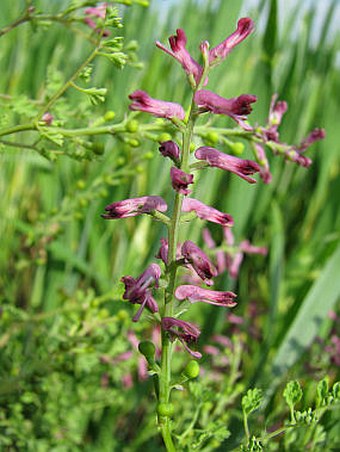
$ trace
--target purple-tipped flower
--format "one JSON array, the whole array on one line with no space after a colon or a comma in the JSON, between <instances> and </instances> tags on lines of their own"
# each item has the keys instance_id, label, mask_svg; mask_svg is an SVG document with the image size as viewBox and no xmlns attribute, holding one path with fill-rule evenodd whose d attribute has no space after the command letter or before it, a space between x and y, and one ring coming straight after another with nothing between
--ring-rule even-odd
<instances>
[{"instance_id":1,"label":"purple-tipped flower","mask_svg":"<svg viewBox=\"0 0 340 452\"><path fill-rule=\"evenodd\" d=\"M179 161L180 155L180 151L178 145L173 141L169 140L169 141L162 142L159 148L160 153L165 157L168 157L177 163Z\"/></svg>"},{"instance_id":2,"label":"purple-tipped flower","mask_svg":"<svg viewBox=\"0 0 340 452\"><path fill-rule=\"evenodd\" d=\"M243 125L243 121L247 119L247 115L251 113L252 109L251 104L257 101L257 97L249 94L245 94L234 98L226 99L209 90L198 90L195 95L194 100L201 112L211 112L215 114L221 114L229 116L242 125Z\"/></svg>"},{"instance_id":3,"label":"purple-tipped flower","mask_svg":"<svg viewBox=\"0 0 340 452\"><path fill-rule=\"evenodd\" d=\"M217 305L215 306L234 307L237 303L233 300L236 298L236 294L232 292L228 291L215 291L207 289L192 285L182 285L178 286L175 292L175 297L179 300L187 300L192 303L200 302L204 302L210 304Z\"/></svg>"},{"instance_id":4,"label":"purple-tipped flower","mask_svg":"<svg viewBox=\"0 0 340 452\"><path fill-rule=\"evenodd\" d=\"M203 69L200 65L190 54L186 48L187 39L184 30L180 29L176 29L176 35L174 35L169 38L169 42L171 50L166 47L158 41L156 42L156 46L170 55L176 59L182 66L188 76L193 78L197 85L202 77Z\"/></svg>"},{"instance_id":5,"label":"purple-tipped flower","mask_svg":"<svg viewBox=\"0 0 340 452\"><path fill-rule=\"evenodd\" d=\"M151 290L153 286L158 287L158 282L161 275L161 268L156 264L151 264L136 280L131 276L125 276L120 279L125 285L125 291L123 295L123 299L128 300L134 304L140 304L141 306L132 321L138 321L144 308L146 307L153 313L158 312L158 306L151 294Z\"/></svg>"},{"instance_id":6,"label":"purple-tipped flower","mask_svg":"<svg viewBox=\"0 0 340 452\"><path fill-rule=\"evenodd\" d=\"M200 334L199 328L195 325L191 323L182 320L169 317L163 317L161 323L163 330L168 332L172 341L173 341L177 338L181 341L186 350L193 356L196 358L200 358L203 356L198 351L194 351L189 348L189 345L196 343Z\"/></svg>"},{"instance_id":7,"label":"purple-tipped flower","mask_svg":"<svg viewBox=\"0 0 340 452\"><path fill-rule=\"evenodd\" d=\"M104 219L117 219L131 217L139 215L145 213L150 213L155 210L162 212L167 211L167 205L165 201L161 197L157 196L143 196L145 197L133 198L124 200L112 203L105 208L108 213L101 215Z\"/></svg>"},{"instance_id":8,"label":"purple-tipped flower","mask_svg":"<svg viewBox=\"0 0 340 452\"><path fill-rule=\"evenodd\" d=\"M182 254L188 263L190 263L193 268L200 278L208 285L212 285L214 281L211 281L211 278L217 276L218 273L216 268L209 259L207 255L195 244L191 241L188 240L183 243L182 248Z\"/></svg>"},{"instance_id":9,"label":"purple-tipped flower","mask_svg":"<svg viewBox=\"0 0 340 452\"><path fill-rule=\"evenodd\" d=\"M169 119L176 118L183 120L185 117L185 112L182 106L176 103L164 101L152 98L145 91L137 90L128 96L132 101L129 108L134 111L141 111L149 113L155 116Z\"/></svg>"},{"instance_id":10,"label":"purple-tipped flower","mask_svg":"<svg viewBox=\"0 0 340 452\"><path fill-rule=\"evenodd\" d=\"M191 194L191 190L188 189L188 185L192 184L194 176L191 174L186 173L180 169L175 167L172 167L170 171L172 186L178 193L185 195Z\"/></svg>"},{"instance_id":11,"label":"purple-tipped flower","mask_svg":"<svg viewBox=\"0 0 340 452\"><path fill-rule=\"evenodd\" d=\"M325 130L320 128L316 128L307 136L297 148L298 152L303 152L310 146L315 142L325 138L326 134L325 135Z\"/></svg>"},{"instance_id":12,"label":"purple-tipped flower","mask_svg":"<svg viewBox=\"0 0 340 452\"><path fill-rule=\"evenodd\" d=\"M200 160L205 160L209 165L213 167L217 167L224 170L232 172L245 180L250 183L256 183L255 179L248 176L260 171L260 166L256 162L249 160L240 159L240 158L223 153L213 148L204 146L197 149L195 153L195 157Z\"/></svg>"},{"instance_id":13,"label":"purple-tipped flower","mask_svg":"<svg viewBox=\"0 0 340 452\"><path fill-rule=\"evenodd\" d=\"M254 29L254 22L249 18L241 18L238 22L236 31L229 36L222 42L217 46L211 49L209 53L209 58L210 66L216 65L223 61L233 48L245 39Z\"/></svg>"},{"instance_id":14,"label":"purple-tipped flower","mask_svg":"<svg viewBox=\"0 0 340 452\"><path fill-rule=\"evenodd\" d=\"M42 121L48 126L50 126L52 123L54 119L53 115L49 112L46 112L42 117Z\"/></svg>"},{"instance_id":15,"label":"purple-tipped flower","mask_svg":"<svg viewBox=\"0 0 340 452\"><path fill-rule=\"evenodd\" d=\"M167 239L163 238L160 239L161 245L157 254L155 257L162 260L167 266L168 260L168 243ZM180 259L182 255L181 254L181 246L180 242L177 246L176 255L176 259Z\"/></svg>"},{"instance_id":16,"label":"purple-tipped flower","mask_svg":"<svg viewBox=\"0 0 340 452\"><path fill-rule=\"evenodd\" d=\"M218 210L205 204L198 200L193 198L184 198L182 205L182 212L190 212L194 211L199 218L215 223L225 226L229 226L229 227L233 226L234 222L232 216L228 214L221 212Z\"/></svg>"},{"instance_id":17,"label":"purple-tipped flower","mask_svg":"<svg viewBox=\"0 0 340 452\"><path fill-rule=\"evenodd\" d=\"M309 167L313 161L304 155L303 154L307 149L310 146L315 142L325 138L325 130L318 128L312 131L301 143L299 146L287 146L286 150L285 150L284 154L287 159L292 161L304 167Z\"/></svg>"}]
</instances>

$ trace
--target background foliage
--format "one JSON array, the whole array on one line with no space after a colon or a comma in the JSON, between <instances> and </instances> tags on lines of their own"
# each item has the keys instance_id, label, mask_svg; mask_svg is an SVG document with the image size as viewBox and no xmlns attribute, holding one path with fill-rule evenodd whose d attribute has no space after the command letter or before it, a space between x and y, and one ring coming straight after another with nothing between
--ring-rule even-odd
<instances>
[{"instance_id":1,"label":"background foliage","mask_svg":"<svg viewBox=\"0 0 340 452\"><path fill-rule=\"evenodd\" d=\"M195 320L203 326L201 347L214 344L214 333L230 336L231 348L221 350L219 357L205 355L201 377L178 396L183 412L175 419L182 436L183 450L201 446L210 449L232 450L240 445L243 433L240 395L254 385L265 391L261 411L251 426L256 436L290 416L282 395L282 385L289 379L299 379L305 390L298 409L318 408L316 383L328 374L330 389L336 379L339 362L338 300L340 295L339 196L340 189L338 127L339 83L338 36L331 24L340 5L331 1L315 40L316 6L298 15L303 2L297 1L282 23L276 1L260 1L251 7L236 1L187 1L165 10L163 2L154 2L149 9L136 4L121 10L124 26L117 34L138 42L137 58L145 64L141 70L133 57L124 69L119 69L106 59L94 59L92 85L107 89L106 101L94 105L76 90L68 90L56 105L52 114L68 128L123 121L127 114L128 94L140 87L155 97L185 104L188 92L179 67L153 46L155 39L163 41L178 28L186 29L190 51L196 52L201 39L216 44L231 32L240 15L249 15L259 24L256 34L236 49L210 79L219 94L229 98L249 91L259 98L251 118L252 123L264 123L273 91L290 104L281 131L284 141L297 143L315 126L325 127L328 136L310 151L314 162L309 171L272 158L273 180L271 186L245 184L231 176L209 171L201 178L199 199L233 215L237 237L270 247L268 257L247 257L237 283L225 275L220 278L218 288L234 289L238 294L239 306L232 311L244 321L239 326L220 309L195 309ZM148 337L151 326L146 322L131 326L132 309L121 301L121 275L138 275L155 255L162 228L153 228L149 217L106 223L99 217L105 205L113 201L148 194L167 197L169 168L158 155L157 142L161 139L157 127L145 128L153 120L142 115L132 118L122 134L91 136L86 143L67 137L61 145L49 139L39 152L31 148L34 138L33 131L0 138L0 201L2 216L0 224L1 374L0 444L7 450L120 450L133 451L147 446L149 451L160 447L154 424L152 390L135 347L138 340ZM0 82L0 127L22 124L34 116L44 93L54 92L83 63L93 45L71 26L53 22L44 26L25 23L1 37L0 56L3 70ZM302 430L271 441L271 448L314 447L339 447L340 439L336 424L338 408L323 413L313 435ZM26 2L2 0L0 29L15 20L22 12ZM33 4L43 12L57 13L69 2L39 0ZM199 239L201 232L197 223L188 232L191 241ZM197 410L194 434L189 428L194 404ZM178 357L178 372L185 364L185 357ZM85 35L85 26L76 24ZM211 231L219 242L218 231Z\"/></svg>"}]
</instances>

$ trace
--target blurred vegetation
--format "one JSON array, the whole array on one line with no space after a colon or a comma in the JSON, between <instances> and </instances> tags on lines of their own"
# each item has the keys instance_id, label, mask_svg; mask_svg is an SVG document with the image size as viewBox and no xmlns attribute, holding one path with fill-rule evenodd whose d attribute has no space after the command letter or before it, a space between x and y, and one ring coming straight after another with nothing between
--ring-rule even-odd
<instances>
[{"instance_id":1,"label":"blurred vegetation","mask_svg":"<svg viewBox=\"0 0 340 452\"><path fill-rule=\"evenodd\" d=\"M120 69L104 58L93 60L93 85L108 89L105 101L94 106L76 90L68 90L52 112L66 127L85 127L114 110L114 124L127 118L128 94L139 87L154 97L184 104L188 99L187 83L177 64L154 47L154 40L166 41L176 28L184 28L188 36L188 49L197 55L199 43L205 38L214 46L232 32L239 16L250 15L259 25L256 34L237 47L211 77L209 85L225 98L252 92L259 99L250 118L252 124L265 122L271 96L275 92L290 105L280 130L284 141L297 144L313 127L325 127L328 136L309 151L314 164L307 170L270 157L274 181L268 187L259 182L254 187L221 172L208 171L201 177L197 198L234 216L236 237L269 247L269 258L251 256L245 260L237 283L225 275L219 279L217 288L237 291L239 304L232 312L244 320L241 326L234 325L224 311L206 306L193 309L193 318L203 328L201 346L212 344L216 332L230 337L232 347L220 351L228 360L214 363L209 355L204 358L202 377L178 398L184 409L176 421L181 432L191 424L193 399L198 401L196 437L182 437L183 451L194 443L207 449L234 450L243 439L241 395L254 384L265 392L261 413L251 426L257 434L272 425L281 425L290 412L283 402L282 386L289 379L299 379L305 387L301 410L314 406L317 382L328 374L331 388L338 376L339 352L333 337L339 337L340 254L339 167L338 113L340 86L338 52L340 37L330 25L340 4L330 1L317 43L314 38L317 9L312 7L299 16L300 1L281 24L277 1L261 0L251 9L241 2L219 0L202 2L186 0L162 13L163 3L154 1L150 8L120 6L124 27L118 31L126 43L137 40L139 47L136 52L144 68L138 68L137 60ZM163 230L144 217L106 223L99 216L108 203L133 196L158 195L168 198L168 164L158 157L157 142L162 139L156 128L140 137L135 129L153 120L145 115L138 115L132 128L119 135L99 135L84 143L55 144L45 155L30 148L34 140L32 131L0 138L0 201L2 216L0 223L0 362L0 440L3 450L66 451L86 450L111 451L159 450L160 445L154 423L152 389L135 346L138 340L149 337L152 326L147 321L131 326L132 309L121 301L121 275L138 275L155 256ZM94 45L84 38L86 25L52 22L48 24L24 23L1 37L0 56L3 70L0 84L0 127L20 125L36 114L36 104L46 91L53 91L83 63ZM300 435L274 438L269 450L302 450L309 445L334 451L340 444L336 421L339 409L324 413L314 437ZM2 0L0 29L13 22L30 2ZM70 2L41 0L33 2L37 9L52 15ZM196 222L186 230L190 240L200 240L203 225ZM213 422L216 430L210 437L200 437L199 429L210 431ZM178 373L185 366L185 358L176 355ZM219 230L212 230L215 240L220 242ZM252 156L246 147L243 156ZM225 118L213 123L223 125Z\"/></svg>"}]
</instances>

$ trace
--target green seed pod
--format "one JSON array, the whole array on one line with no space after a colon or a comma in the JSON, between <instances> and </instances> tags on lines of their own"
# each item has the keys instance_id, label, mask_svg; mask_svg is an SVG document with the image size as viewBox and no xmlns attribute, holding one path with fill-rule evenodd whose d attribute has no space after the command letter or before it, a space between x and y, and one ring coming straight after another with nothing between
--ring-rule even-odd
<instances>
[{"instance_id":1,"label":"green seed pod","mask_svg":"<svg viewBox=\"0 0 340 452\"><path fill-rule=\"evenodd\" d=\"M136 139L129 139L127 143L132 147L139 147L140 145L140 141Z\"/></svg>"},{"instance_id":2,"label":"green seed pod","mask_svg":"<svg viewBox=\"0 0 340 452\"><path fill-rule=\"evenodd\" d=\"M78 179L76 186L77 184L77 188L82 189L84 189L86 185L85 181L81 179L79 181Z\"/></svg>"},{"instance_id":3,"label":"green seed pod","mask_svg":"<svg viewBox=\"0 0 340 452\"><path fill-rule=\"evenodd\" d=\"M219 135L215 132L208 132L205 138L210 144L214 145L218 143L219 139Z\"/></svg>"},{"instance_id":4,"label":"green seed pod","mask_svg":"<svg viewBox=\"0 0 340 452\"><path fill-rule=\"evenodd\" d=\"M190 360L183 371L183 373L187 378L192 379L197 378L200 372L200 367L197 361L193 360Z\"/></svg>"},{"instance_id":5,"label":"green seed pod","mask_svg":"<svg viewBox=\"0 0 340 452\"><path fill-rule=\"evenodd\" d=\"M128 122L126 126L126 130L131 133L134 133L138 131L139 125L138 121L133 119Z\"/></svg>"},{"instance_id":6,"label":"green seed pod","mask_svg":"<svg viewBox=\"0 0 340 452\"><path fill-rule=\"evenodd\" d=\"M238 142L230 144L230 146L233 151L235 155L242 155L244 151L245 147L243 143L241 142Z\"/></svg>"},{"instance_id":7,"label":"green seed pod","mask_svg":"<svg viewBox=\"0 0 340 452\"><path fill-rule=\"evenodd\" d=\"M104 120L107 122L113 120L115 117L115 112L111 111L107 111L104 116Z\"/></svg>"},{"instance_id":8,"label":"green seed pod","mask_svg":"<svg viewBox=\"0 0 340 452\"><path fill-rule=\"evenodd\" d=\"M159 416L166 417L172 417L174 414L174 405L171 403L159 403L157 407L157 412Z\"/></svg>"},{"instance_id":9,"label":"green seed pod","mask_svg":"<svg viewBox=\"0 0 340 452\"><path fill-rule=\"evenodd\" d=\"M160 143L167 142L165 141L170 141L172 138L173 137L169 134L167 133L163 133L159 135L157 139Z\"/></svg>"},{"instance_id":10,"label":"green seed pod","mask_svg":"<svg viewBox=\"0 0 340 452\"><path fill-rule=\"evenodd\" d=\"M138 346L139 352L143 355L144 355L148 362L151 361L153 362L154 361L155 351L155 346L153 342L147 340L145 341L141 341Z\"/></svg>"}]
</instances>

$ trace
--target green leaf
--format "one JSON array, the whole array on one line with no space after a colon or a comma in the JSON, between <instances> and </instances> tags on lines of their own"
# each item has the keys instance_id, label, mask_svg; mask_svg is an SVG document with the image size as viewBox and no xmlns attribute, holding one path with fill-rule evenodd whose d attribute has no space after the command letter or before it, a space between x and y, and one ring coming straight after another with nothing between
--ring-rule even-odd
<instances>
[{"instance_id":1,"label":"green leaf","mask_svg":"<svg viewBox=\"0 0 340 452\"><path fill-rule=\"evenodd\" d=\"M288 382L283 393L283 395L289 407L294 407L301 399L303 395L303 392L299 383L297 380L296 380Z\"/></svg>"},{"instance_id":2,"label":"green leaf","mask_svg":"<svg viewBox=\"0 0 340 452\"><path fill-rule=\"evenodd\" d=\"M262 401L262 391L257 388L253 388L255 389L250 389L248 390L246 395L242 397L242 409L246 416L258 409Z\"/></svg>"},{"instance_id":3,"label":"green leaf","mask_svg":"<svg viewBox=\"0 0 340 452\"><path fill-rule=\"evenodd\" d=\"M338 274L340 266L340 244L328 260L322 272L309 291L302 303L300 309L285 336L274 358L272 366L273 373L277 377L272 383L272 390L277 385L281 376L300 358L303 353L311 344L318 333L321 324L340 296L340 279Z\"/></svg>"}]
</instances>

